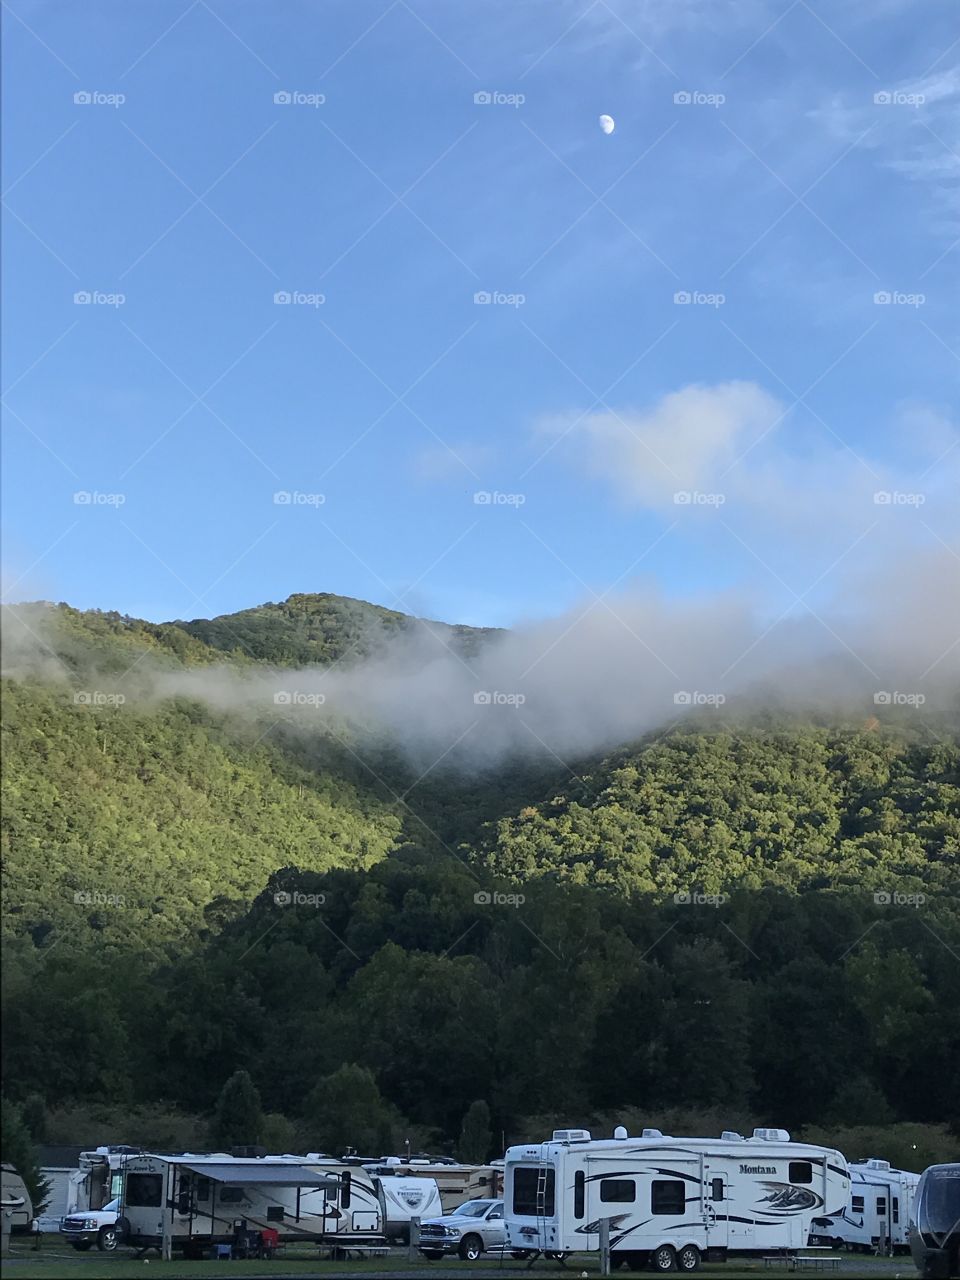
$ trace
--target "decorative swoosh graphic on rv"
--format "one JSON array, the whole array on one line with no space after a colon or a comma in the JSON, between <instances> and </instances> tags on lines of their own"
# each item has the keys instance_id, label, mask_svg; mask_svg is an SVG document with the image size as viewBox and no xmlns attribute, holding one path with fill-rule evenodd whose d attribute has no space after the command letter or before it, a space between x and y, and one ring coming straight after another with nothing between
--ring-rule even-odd
<instances>
[{"instance_id":1,"label":"decorative swoosh graphic on rv","mask_svg":"<svg viewBox=\"0 0 960 1280\"><path fill-rule=\"evenodd\" d=\"M774 1210L790 1213L797 1213L821 1206L824 1202L820 1196L808 1189L794 1186L788 1183L766 1182L761 1184L770 1192L758 1203L770 1205L770 1210L757 1210L764 1213Z\"/></svg>"}]
</instances>

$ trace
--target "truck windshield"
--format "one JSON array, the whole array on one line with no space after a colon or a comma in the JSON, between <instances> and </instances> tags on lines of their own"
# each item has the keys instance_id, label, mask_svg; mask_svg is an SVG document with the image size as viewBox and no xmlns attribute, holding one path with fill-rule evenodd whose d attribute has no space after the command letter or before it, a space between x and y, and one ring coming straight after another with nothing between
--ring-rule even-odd
<instances>
[{"instance_id":1,"label":"truck windshield","mask_svg":"<svg viewBox=\"0 0 960 1280\"><path fill-rule=\"evenodd\" d=\"M475 1201L467 1202L457 1207L454 1211L454 1215L473 1217L475 1218L484 1216L494 1202L487 1200L483 1201Z\"/></svg>"}]
</instances>

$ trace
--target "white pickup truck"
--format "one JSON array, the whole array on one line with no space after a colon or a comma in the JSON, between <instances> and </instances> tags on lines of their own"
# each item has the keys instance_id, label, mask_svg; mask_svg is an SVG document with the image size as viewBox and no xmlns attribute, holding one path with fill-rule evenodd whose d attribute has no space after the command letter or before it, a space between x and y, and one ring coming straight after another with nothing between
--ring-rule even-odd
<instances>
[{"instance_id":1,"label":"white pickup truck","mask_svg":"<svg viewBox=\"0 0 960 1280\"><path fill-rule=\"evenodd\" d=\"M114 1199L100 1209L76 1212L61 1219L60 1232L63 1238L79 1251L89 1250L95 1243L100 1251L109 1252L116 1250L120 1237L118 1220L119 1210L119 1199Z\"/></svg>"}]
</instances>

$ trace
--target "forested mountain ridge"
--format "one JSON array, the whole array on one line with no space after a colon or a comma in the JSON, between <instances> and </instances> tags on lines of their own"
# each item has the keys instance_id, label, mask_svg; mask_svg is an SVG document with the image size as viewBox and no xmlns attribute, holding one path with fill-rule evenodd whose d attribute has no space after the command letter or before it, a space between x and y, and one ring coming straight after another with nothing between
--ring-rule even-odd
<instances>
[{"instance_id":1,"label":"forested mountain ridge","mask_svg":"<svg viewBox=\"0 0 960 1280\"><path fill-rule=\"evenodd\" d=\"M847 1119L952 1120L950 1066L959 1051L956 1022L940 1014L960 1003L960 748L944 724L899 714L847 724L760 711L695 717L586 760L512 757L484 770L416 769L396 742L353 738L349 723L213 698L219 667L250 683L261 670L348 661L369 634L357 602L307 595L209 623L156 623L51 605L20 607L4 683L5 1064L10 1094L138 1106L161 1100L207 1113L227 1075L242 1066L309 1145L322 1141L312 1102L320 1080L353 1063L382 1095L382 1122L450 1137L470 1102L485 1097L500 1128L521 1132L523 1116L693 1104L792 1125ZM374 629L374 651L388 629L408 624L380 620ZM465 630L463 644L483 643L484 633Z\"/></svg>"}]
</instances>

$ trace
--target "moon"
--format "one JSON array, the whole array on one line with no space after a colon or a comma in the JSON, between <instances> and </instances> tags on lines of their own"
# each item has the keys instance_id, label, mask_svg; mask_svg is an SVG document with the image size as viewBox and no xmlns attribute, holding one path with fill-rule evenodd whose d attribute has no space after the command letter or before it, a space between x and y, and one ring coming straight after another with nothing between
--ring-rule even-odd
<instances>
[{"instance_id":1,"label":"moon","mask_svg":"<svg viewBox=\"0 0 960 1280\"><path fill-rule=\"evenodd\" d=\"M609 135L613 133L615 129L615 121L610 115L604 114L599 117L599 125L604 134Z\"/></svg>"}]
</instances>

